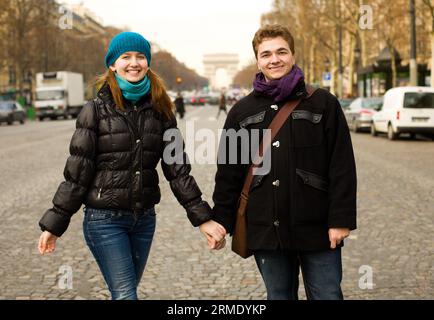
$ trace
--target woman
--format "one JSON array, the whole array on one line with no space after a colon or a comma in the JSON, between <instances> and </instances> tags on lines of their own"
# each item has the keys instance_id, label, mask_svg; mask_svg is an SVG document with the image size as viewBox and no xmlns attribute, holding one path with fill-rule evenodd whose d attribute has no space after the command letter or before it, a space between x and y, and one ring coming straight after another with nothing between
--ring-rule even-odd
<instances>
[{"instance_id":1,"label":"woman","mask_svg":"<svg viewBox=\"0 0 434 320\"><path fill-rule=\"evenodd\" d=\"M137 287L145 268L155 229L155 205L160 201L159 178L155 168L160 158L163 172L180 204L186 209L188 218L194 226L199 226L206 237L210 248L217 249L224 247L225 228L211 220L211 210L207 202L201 200L201 192L190 172L191 167L186 161L173 163L163 157L165 147L171 144L162 137L169 130L177 130L172 103L160 79L151 69L151 50L149 42L139 34L131 32L123 32L112 38L105 60L108 70L100 79L101 87L96 98L84 106L77 120L76 130L71 140L70 153L64 172L65 181L61 183L53 200L54 207L46 212L39 223L43 232L40 237L38 247L41 254L54 252L56 240L67 230L71 216L85 203L83 227L86 242L95 258L111 293L113 299L137 299ZM181 156L185 161L186 155L181 147Z\"/></svg>"}]
</instances>

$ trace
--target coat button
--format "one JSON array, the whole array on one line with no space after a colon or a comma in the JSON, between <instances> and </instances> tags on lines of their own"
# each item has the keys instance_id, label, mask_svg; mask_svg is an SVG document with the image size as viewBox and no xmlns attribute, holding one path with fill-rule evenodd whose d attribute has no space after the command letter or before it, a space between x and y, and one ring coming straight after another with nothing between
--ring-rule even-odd
<instances>
[{"instance_id":1,"label":"coat button","mask_svg":"<svg viewBox=\"0 0 434 320\"><path fill-rule=\"evenodd\" d=\"M279 227L280 223L279 220L275 220L277 221L274 221L273 225L274 223L274 226Z\"/></svg>"},{"instance_id":2,"label":"coat button","mask_svg":"<svg viewBox=\"0 0 434 320\"><path fill-rule=\"evenodd\" d=\"M305 184L309 183L309 178L307 177L305 178L304 179L304 183L307 183Z\"/></svg>"},{"instance_id":3,"label":"coat button","mask_svg":"<svg viewBox=\"0 0 434 320\"><path fill-rule=\"evenodd\" d=\"M138 140L137 138L136 143L139 144L141 140L139 138Z\"/></svg>"},{"instance_id":4,"label":"coat button","mask_svg":"<svg viewBox=\"0 0 434 320\"><path fill-rule=\"evenodd\" d=\"M277 187L280 185L280 180L275 180L275 182L274 180L272 184Z\"/></svg>"},{"instance_id":5,"label":"coat button","mask_svg":"<svg viewBox=\"0 0 434 320\"><path fill-rule=\"evenodd\" d=\"M278 148L280 146L280 142L278 141L277 141L272 144L273 146Z\"/></svg>"},{"instance_id":6,"label":"coat button","mask_svg":"<svg viewBox=\"0 0 434 320\"><path fill-rule=\"evenodd\" d=\"M275 110L278 110L278 106L276 105L271 105L271 108Z\"/></svg>"},{"instance_id":7,"label":"coat button","mask_svg":"<svg viewBox=\"0 0 434 320\"><path fill-rule=\"evenodd\" d=\"M140 175L140 171L136 171L135 173L136 175Z\"/></svg>"}]
</instances>

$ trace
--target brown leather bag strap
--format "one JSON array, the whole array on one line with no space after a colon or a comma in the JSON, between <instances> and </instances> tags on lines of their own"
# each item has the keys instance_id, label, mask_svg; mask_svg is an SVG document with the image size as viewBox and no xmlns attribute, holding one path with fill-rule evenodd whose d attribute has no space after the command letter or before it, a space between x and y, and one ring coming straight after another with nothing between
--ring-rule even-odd
<instances>
[{"instance_id":1,"label":"brown leather bag strap","mask_svg":"<svg viewBox=\"0 0 434 320\"><path fill-rule=\"evenodd\" d=\"M249 168L241 194L242 197L248 198L250 187L253 180L253 171L255 167L255 163L262 163L259 161L263 155L267 151L275 137L294 109L298 106L302 99L297 100L293 100L286 103L285 104L273 119L268 129L271 130L271 138L267 140L265 145L262 140L255 157L253 163ZM307 95L304 99L308 98L314 93L316 89L309 85L307 85L306 88Z\"/></svg>"}]
</instances>

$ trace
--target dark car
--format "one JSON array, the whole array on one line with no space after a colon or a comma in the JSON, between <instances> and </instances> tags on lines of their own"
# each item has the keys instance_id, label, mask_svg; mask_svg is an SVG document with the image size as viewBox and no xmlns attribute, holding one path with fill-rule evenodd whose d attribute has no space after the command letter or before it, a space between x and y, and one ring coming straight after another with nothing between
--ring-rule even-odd
<instances>
[{"instance_id":1,"label":"dark car","mask_svg":"<svg viewBox=\"0 0 434 320\"><path fill-rule=\"evenodd\" d=\"M5 122L7 122L8 125L12 125L14 121L18 121L22 124L24 124L26 116L26 113L23 108L18 102L12 101L0 101L0 123Z\"/></svg>"},{"instance_id":2,"label":"dark car","mask_svg":"<svg viewBox=\"0 0 434 320\"><path fill-rule=\"evenodd\" d=\"M189 105L190 104L194 106L204 106L206 101L205 102L205 97L201 95L194 95L190 97Z\"/></svg>"}]
</instances>

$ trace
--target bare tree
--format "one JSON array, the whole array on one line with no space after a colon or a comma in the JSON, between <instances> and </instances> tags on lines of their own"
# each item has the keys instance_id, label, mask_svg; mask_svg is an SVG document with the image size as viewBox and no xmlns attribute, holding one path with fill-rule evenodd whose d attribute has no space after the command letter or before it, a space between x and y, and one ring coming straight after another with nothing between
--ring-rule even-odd
<instances>
[{"instance_id":1,"label":"bare tree","mask_svg":"<svg viewBox=\"0 0 434 320\"><path fill-rule=\"evenodd\" d=\"M5 31L4 44L7 52L6 63L12 68L16 75L17 85L19 91L21 92L23 88L23 81L30 66L31 62L29 55L29 44L31 41L30 34L37 24L36 13L38 4L38 0L3 0L3 22L5 25Z\"/></svg>"},{"instance_id":2,"label":"bare tree","mask_svg":"<svg viewBox=\"0 0 434 320\"><path fill-rule=\"evenodd\" d=\"M431 47L431 72L430 83L431 87L434 87L434 1L430 0L423 0L423 2L428 10L431 19L430 23L431 29L430 37Z\"/></svg>"},{"instance_id":3,"label":"bare tree","mask_svg":"<svg viewBox=\"0 0 434 320\"><path fill-rule=\"evenodd\" d=\"M249 89L252 87L254 78L257 72L258 72L258 68L256 63L257 62L253 61L251 63L238 72L235 76L233 81L234 85L236 85L244 88Z\"/></svg>"},{"instance_id":4,"label":"bare tree","mask_svg":"<svg viewBox=\"0 0 434 320\"><path fill-rule=\"evenodd\" d=\"M176 90L189 89L195 89L208 85L208 80L198 75L194 70L187 68L184 64L180 62L170 53L166 51L159 51L153 54L153 69L162 77L166 84L168 88ZM182 81L179 85L176 80L179 76Z\"/></svg>"},{"instance_id":5,"label":"bare tree","mask_svg":"<svg viewBox=\"0 0 434 320\"><path fill-rule=\"evenodd\" d=\"M393 84L397 84L397 77L398 63L395 59L394 48L399 51L404 62L409 57L409 35L408 0L398 0L393 3L386 0L283 0L275 0L271 11L263 15L261 21L262 25L274 23L278 23L289 27L295 38L296 44L297 62L303 67L308 82L318 82L325 68L324 61L330 61L330 71L332 76L331 91L336 93L339 62L339 30L342 30L342 62L348 76L349 87L347 93L353 95L356 82L356 62L362 67L375 63L375 59L383 48L387 47L390 53ZM431 51L431 65L434 66L434 0L422 0L426 10L417 9L418 55L418 62L428 58L427 51ZM361 22L372 13L372 27L364 28ZM357 48L360 53L360 60L356 60L355 52ZM428 21L430 26L430 36L426 33ZM362 6L369 10L362 15ZM434 74L431 80L434 86Z\"/></svg>"}]
</instances>

